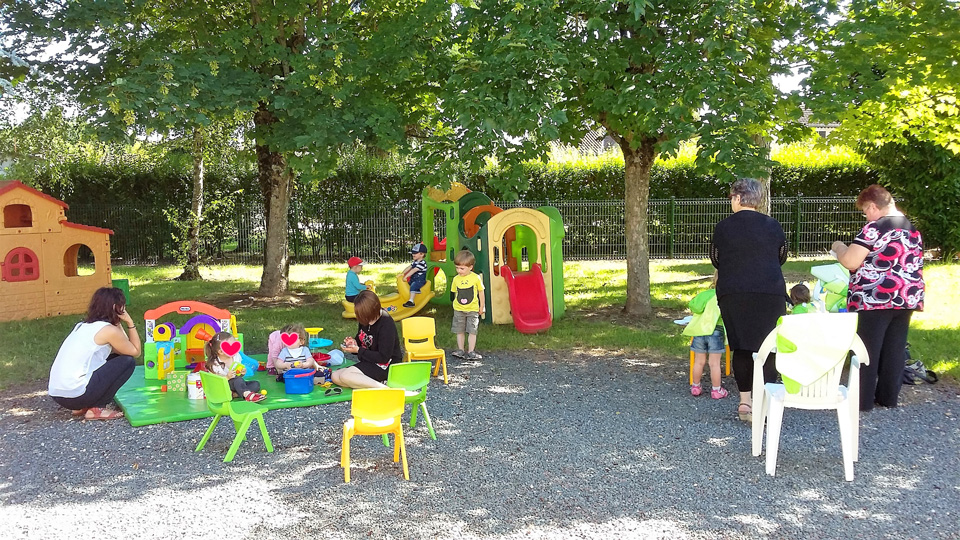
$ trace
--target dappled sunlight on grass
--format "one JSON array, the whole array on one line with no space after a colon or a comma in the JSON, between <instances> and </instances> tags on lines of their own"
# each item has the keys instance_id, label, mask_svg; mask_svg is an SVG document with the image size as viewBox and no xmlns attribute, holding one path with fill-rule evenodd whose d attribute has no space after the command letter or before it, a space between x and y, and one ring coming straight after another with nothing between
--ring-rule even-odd
<instances>
[{"instance_id":1,"label":"dappled sunlight on grass","mask_svg":"<svg viewBox=\"0 0 960 540\"><path fill-rule=\"evenodd\" d=\"M684 358L689 341L681 335L682 327L671 323L687 314L687 301L709 286L714 268L706 259L651 262L651 301L656 317L642 320L621 313L626 296L626 263L622 261L577 261L564 263L566 316L556 321L548 332L534 335L519 334L511 325L481 324L477 350L555 349L604 354L615 352L651 365L651 358ZM174 300L202 300L229 310L237 316L239 330L244 333L246 352L265 352L268 333L292 322L325 327L322 336L337 341L356 332L356 321L341 318L345 263L291 265L289 294L267 303L256 297L263 268L255 265L202 266L203 282L172 281L182 272L181 266L113 267L114 278L130 279L132 302L128 309L142 329L143 312ZM925 311L914 316L910 337L913 353L939 373L960 374L960 264L938 264L925 267L928 293ZM6 346L0 352L0 387L13 382L45 379L60 343L82 314L36 320L0 323L0 333ZM365 264L361 279L375 281L379 295L395 292L397 275L408 263ZM452 307L431 304L419 314L437 319L437 344L448 350L455 348L455 336L448 331ZM831 262L826 259L792 259L783 267L789 281L814 281L809 271L812 266ZM463 373L483 364L460 363Z\"/></svg>"}]
</instances>

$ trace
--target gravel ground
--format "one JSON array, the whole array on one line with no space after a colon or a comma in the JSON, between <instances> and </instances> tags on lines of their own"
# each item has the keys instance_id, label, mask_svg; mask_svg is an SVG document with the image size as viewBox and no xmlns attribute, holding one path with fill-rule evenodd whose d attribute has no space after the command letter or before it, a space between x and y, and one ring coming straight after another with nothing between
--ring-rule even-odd
<instances>
[{"instance_id":1,"label":"gravel ground","mask_svg":"<svg viewBox=\"0 0 960 540\"><path fill-rule=\"evenodd\" d=\"M345 485L338 460L343 421L349 414L348 403L268 412L265 419L277 451L267 454L255 429L230 465L221 462L234 433L222 422L201 454L192 452L209 419L133 428L126 421L98 422L74 420L47 397L41 384L0 394L0 518L6 538L300 538L790 538L960 538L960 397L954 385L905 387L901 408L871 412L862 417L860 458L852 484L844 481L836 417L828 412L787 410L776 478L765 475L763 459L750 456L749 428L735 418L736 391L724 401L688 395L685 360L627 356L603 351L529 353L489 353L481 362L450 361L451 384L432 382L428 402L439 440L431 441L422 423L407 432L411 481L405 482L391 452L373 437L354 438L352 481Z\"/></svg>"}]
</instances>

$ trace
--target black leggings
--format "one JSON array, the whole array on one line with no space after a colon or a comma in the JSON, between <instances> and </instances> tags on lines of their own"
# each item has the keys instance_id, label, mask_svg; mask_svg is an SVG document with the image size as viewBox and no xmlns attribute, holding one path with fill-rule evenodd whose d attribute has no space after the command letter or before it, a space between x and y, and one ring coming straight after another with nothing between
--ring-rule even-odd
<instances>
[{"instance_id":1,"label":"black leggings","mask_svg":"<svg viewBox=\"0 0 960 540\"><path fill-rule=\"evenodd\" d=\"M779 317L785 314L786 308L785 297L780 295L753 293L736 293L722 296L718 300L723 322L727 333L727 338L732 354L732 367L739 392L752 391L754 368L753 353L758 351L767 334L775 328ZM763 366L764 382L775 382L777 375L775 364L775 355L769 355Z\"/></svg>"},{"instance_id":2,"label":"black leggings","mask_svg":"<svg viewBox=\"0 0 960 540\"><path fill-rule=\"evenodd\" d=\"M136 363L132 356L112 354L108 356L105 364L93 372L84 392L81 396L70 398L51 396L53 400L63 407L74 410L95 407L101 408L107 405L133 373Z\"/></svg>"},{"instance_id":3,"label":"black leggings","mask_svg":"<svg viewBox=\"0 0 960 540\"><path fill-rule=\"evenodd\" d=\"M259 382L254 380L247 381L240 377L235 377L229 380L229 384L232 391L238 395L236 396L243 398L244 396L244 392L258 393L261 388Z\"/></svg>"},{"instance_id":4,"label":"black leggings","mask_svg":"<svg viewBox=\"0 0 960 540\"><path fill-rule=\"evenodd\" d=\"M868 310L858 312L858 326L857 333L865 345L869 358L869 365L860 365L860 409L864 411L873 409L875 403L888 407L896 407L901 386L906 356L905 350L912 310Z\"/></svg>"},{"instance_id":5,"label":"black leggings","mask_svg":"<svg viewBox=\"0 0 960 540\"><path fill-rule=\"evenodd\" d=\"M753 355L756 351L745 350L741 349L736 349L732 351L731 358L732 369L739 392L752 391L754 367ZM763 378L765 383L771 383L776 381L778 374L776 367L776 355L771 353L767 358L763 366Z\"/></svg>"}]
</instances>

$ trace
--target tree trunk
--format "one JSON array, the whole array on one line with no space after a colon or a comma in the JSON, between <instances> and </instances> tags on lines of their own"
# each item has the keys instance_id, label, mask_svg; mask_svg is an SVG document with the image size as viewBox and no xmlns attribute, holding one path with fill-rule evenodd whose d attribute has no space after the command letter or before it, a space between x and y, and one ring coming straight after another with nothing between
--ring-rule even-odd
<instances>
[{"instance_id":1,"label":"tree trunk","mask_svg":"<svg viewBox=\"0 0 960 540\"><path fill-rule=\"evenodd\" d=\"M627 280L626 303L623 310L626 314L649 318L653 313L650 295L649 251L647 219L650 178L650 173L655 157L655 139L646 138L636 150L630 148L630 143L624 139L621 143L625 166L625 230L627 265Z\"/></svg>"},{"instance_id":2,"label":"tree trunk","mask_svg":"<svg viewBox=\"0 0 960 540\"><path fill-rule=\"evenodd\" d=\"M288 216L292 175L282 154L272 150L266 145L259 143L256 147L259 181L264 200L266 219L266 231L263 268L259 293L263 296L275 297L285 293L288 288L289 262L288 235ZM262 104L254 116L254 122L258 128L264 128L276 122L276 117Z\"/></svg>"},{"instance_id":3,"label":"tree trunk","mask_svg":"<svg viewBox=\"0 0 960 540\"><path fill-rule=\"evenodd\" d=\"M193 135L193 191L190 221L188 231L188 242L187 259L182 273L177 279L183 281L190 281L203 280L199 271L200 231L203 200L204 168L204 135L201 127L195 127Z\"/></svg>"},{"instance_id":4,"label":"tree trunk","mask_svg":"<svg viewBox=\"0 0 960 540\"><path fill-rule=\"evenodd\" d=\"M771 215L771 171L768 166L760 176L756 179L764 186L764 195L762 203L755 209L767 215ZM754 135L753 140L756 145L763 150L767 159L770 159L770 154L771 144L769 139L761 135Z\"/></svg>"}]
</instances>

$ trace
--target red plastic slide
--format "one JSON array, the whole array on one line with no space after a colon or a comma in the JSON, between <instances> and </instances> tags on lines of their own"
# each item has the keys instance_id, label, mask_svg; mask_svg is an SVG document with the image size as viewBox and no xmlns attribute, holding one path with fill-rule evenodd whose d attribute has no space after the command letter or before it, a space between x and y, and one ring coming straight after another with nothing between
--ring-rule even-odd
<instances>
[{"instance_id":1,"label":"red plastic slide","mask_svg":"<svg viewBox=\"0 0 960 540\"><path fill-rule=\"evenodd\" d=\"M531 334L549 329L552 325L552 317L549 308L540 264L534 264L530 271L513 273L509 267L500 267L501 274L507 283L513 320L516 328L520 333Z\"/></svg>"}]
</instances>

